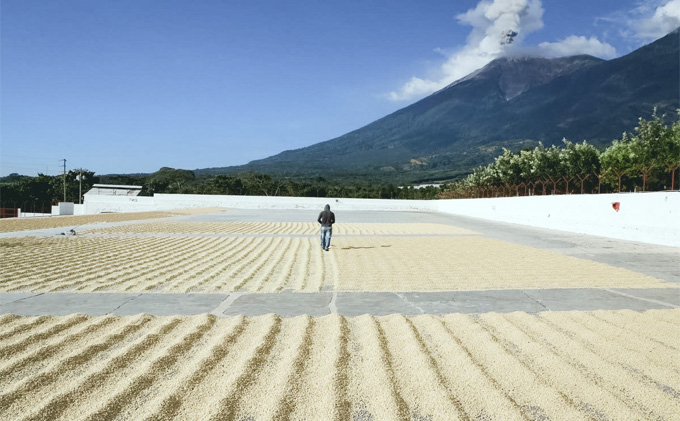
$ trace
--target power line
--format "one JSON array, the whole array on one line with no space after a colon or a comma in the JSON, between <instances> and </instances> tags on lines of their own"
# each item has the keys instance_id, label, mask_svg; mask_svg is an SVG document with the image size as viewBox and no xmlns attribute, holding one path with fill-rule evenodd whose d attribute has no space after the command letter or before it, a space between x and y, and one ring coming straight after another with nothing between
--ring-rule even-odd
<instances>
[{"instance_id":1,"label":"power line","mask_svg":"<svg viewBox=\"0 0 680 421\"><path fill-rule=\"evenodd\" d=\"M66 166L66 159L51 159L52 163L48 163L24 162L12 160L5 160L4 155L0 161L0 177L4 177L14 173L34 177L40 174L51 176L63 176L71 171L82 171L86 169L83 167L68 169Z\"/></svg>"},{"instance_id":2,"label":"power line","mask_svg":"<svg viewBox=\"0 0 680 421\"><path fill-rule=\"evenodd\" d=\"M62 171L62 166L59 162L63 160L32 157L24 155L7 155L3 154L0 157L0 171L2 175L8 175L12 173L19 173L32 176L39 174L52 175L59 175Z\"/></svg>"},{"instance_id":3,"label":"power line","mask_svg":"<svg viewBox=\"0 0 680 421\"><path fill-rule=\"evenodd\" d=\"M10 168L33 169L41 168L42 169L49 169L53 172L61 172L61 166L58 167L53 165L27 164L29 163L4 162L1 162L0 166L4 168L10 167Z\"/></svg>"},{"instance_id":4,"label":"power line","mask_svg":"<svg viewBox=\"0 0 680 421\"><path fill-rule=\"evenodd\" d=\"M49 157L32 155L10 154L2 152L3 159L5 157L19 158L22 159L27 159L45 161L50 161L54 159Z\"/></svg>"},{"instance_id":5,"label":"power line","mask_svg":"<svg viewBox=\"0 0 680 421\"><path fill-rule=\"evenodd\" d=\"M54 175L61 175L63 165L56 159L45 160L43 161L29 160L5 159L4 154L0 160L0 172L3 176L15 173L32 176L36 176L37 174Z\"/></svg>"}]
</instances>

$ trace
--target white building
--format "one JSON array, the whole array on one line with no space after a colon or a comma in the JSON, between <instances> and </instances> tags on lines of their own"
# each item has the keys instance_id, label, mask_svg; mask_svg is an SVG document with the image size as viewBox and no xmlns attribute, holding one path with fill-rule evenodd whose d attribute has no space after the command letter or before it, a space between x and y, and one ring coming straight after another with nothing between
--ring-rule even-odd
<instances>
[{"instance_id":1,"label":"white building","mask_svg":"<svg viewBox=\"0 0 680 421\"><path fill-rule=\"evenodd\" d=\"M100 195L111 196L135 196L139 195L142 189L142 186L128 185L118 185L98 184L94 184L91 190L85 193L86 198L89 195L95 195L102 196Z\"/></svg>"}]
</instances>

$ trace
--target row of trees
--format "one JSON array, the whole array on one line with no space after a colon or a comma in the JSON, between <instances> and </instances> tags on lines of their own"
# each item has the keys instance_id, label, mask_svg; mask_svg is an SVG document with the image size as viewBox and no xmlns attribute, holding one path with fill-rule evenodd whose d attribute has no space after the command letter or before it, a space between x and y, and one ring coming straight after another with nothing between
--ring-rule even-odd
<instances>
[{"instance_id":1,"label":"row of trees","mask_svg":"<svg viewBox=\"0 0 680 421\"><path fill-rule=\"evenodd\" d=\"M99 179L94 172L86 170L70 170L65 175L51 176L40 174L36 177L23 176L16 174L12 174L4 179L4 181L0 186L0 208L20 208L25 212L51 213L51 206L60 201L68 201L79 203L80 194L86 193Z\"/></svg>"},{"instance_id":2,"label":"row of trees","mask_svg":"<svg viewBox=\"0 0 680 421\"><path fill-rule=\"evenodd\" d=\"M633 134L623 133L622 138L613 141L603 152L587 142L573 143L565 139L563 147L539 145L533 149L528 149L515 153L506 149L490 165L477 167L467 178L452 184L441 196L449 198L509 196L516 195L577 193L599 193L603 191L672 190L676 188L677 170L680 165L680 120L669 125L664 121L665 116L658 116L655 110L650 120L641 119Z\"/></svg>"},{"instance_id":3,"label":"row of trees","mask_svg":"<svg viewBox=\"0 0 680 421\"><path fill-rule=\"evenodd\" d=\"M436 199L441 192L440 188L432 186L420 188L409 187L399 187L389 183L379 182L357 182L336 180L332 182L320 177L312 179L294 179L254 173L245 173L237 175L221 175L185 181L181 188L177 182L168 184L162 192L193 194L257 195L264 196L321 197L403 199ZM150 193L160 192L158 183L153 181L144 185Z\"/></svg>"},{"instance_id":4,"label":"row of trees","mask_svg":"<svg viewBox=\"0 0 680 421\"><path fill-rule=\"evenodd\" d=\"M329 181L321 177L305 180L299 180L254 173L246 173L235 175L222 175L206 177L197 177L193 171L165 167L150 175L96 176L92 171L69 171L66 175L66 196L64 200L64 177L39 174L36 178L14 174L4 178L0 184L0 208L20 208L25 212L49 213L52 206L60 201L68 201L79 203L80 193L84 194L96 183L135 185L142 185L142 195L151 195L157 193L209 194L280 196L313 197L343 197L397 199L437 199L442 189L432 186L422 188L402 187L382 182Z\"/></svg>"}]
</instances>

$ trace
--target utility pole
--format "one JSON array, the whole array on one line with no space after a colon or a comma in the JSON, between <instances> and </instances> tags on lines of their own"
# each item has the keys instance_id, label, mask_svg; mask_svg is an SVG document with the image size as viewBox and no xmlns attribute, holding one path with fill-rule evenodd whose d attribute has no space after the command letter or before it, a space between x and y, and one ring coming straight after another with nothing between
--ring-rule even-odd
<instances>
[{"instance_id":1,"label":"utility pole","mask_svg":"<svg viewBox=\"0 0 680 421\"><path fill-rule=\"evenodd\" d=\"M82 169L83 168L79 169L79 204L82 204Z\"/></svg>"},{"instance_id":2,"label":"utility pole","mask_svg":"<svg viewBox=\"0 0 680 421\"><path fill-rule=\"evenodd\" d=\"M63 172L64 190L64 202L66 202L66 159L62 159L63 163Z\"/></svg>"}]
</instances>

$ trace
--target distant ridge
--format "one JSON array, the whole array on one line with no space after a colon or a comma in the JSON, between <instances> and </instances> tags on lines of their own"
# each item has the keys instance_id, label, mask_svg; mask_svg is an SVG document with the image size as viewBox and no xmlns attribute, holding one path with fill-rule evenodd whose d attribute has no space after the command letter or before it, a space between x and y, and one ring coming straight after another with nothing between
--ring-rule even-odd
<instances>
[{"instance_id":1,"label":"distant ridge","mask_svg":"<svg viewBox=\"0 0 680 421\"><path fill-rule=\"evenodd\" d=\"M563 137L579 142L585 139L596 145L608 144L622 133L633 129L639 117L648 117L656 106L660 113L673 114L680 106L680 55L679 46L680 32L676 29L672 33L625 56L608 61L585 55L550 59L535 57L507 57L496 59L484 67L419 101L365 126L337 138L295 150L291 150L238 167L198 170L203 173L254 171L275 174L304 175L347 174L358 173L389 177L397 175L413 180L444 179L469 171L475 166L488 162L500 153L501 146L516 149L535 145L539 140L545 144L560 144Z\"/></svg>"}]
</instances>

